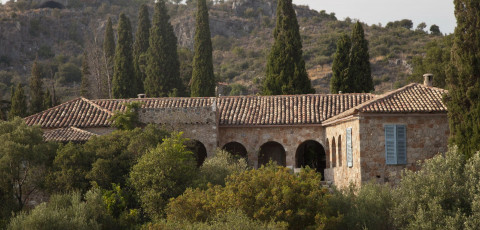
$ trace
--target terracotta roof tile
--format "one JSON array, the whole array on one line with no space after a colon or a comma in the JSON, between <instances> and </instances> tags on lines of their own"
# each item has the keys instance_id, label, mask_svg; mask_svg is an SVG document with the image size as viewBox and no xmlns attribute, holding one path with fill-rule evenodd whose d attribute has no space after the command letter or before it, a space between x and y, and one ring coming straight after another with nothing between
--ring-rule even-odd
<instances>
[{"instance_id":1,"label":"terracotta roof tile","mask_svg":"<svg viewBox=\"0 0 480 230\"><path fill-rule=\"evenodd\" d=\"M67 128L62 128L51 130L45 131L43 135L43 136L46 141L65 142L85 142L93 136L97 135L96 134L74 127L69 127Z\"/></svg>"},{"instance_id":2,"label":"terracotta roof tile","mask_svg":"<svg viewBox=\"0 0 480 230\"><path fill-rule=\"evenodd\" d=\"M142 103L142 108L179 108L212 106L215 101L219 115L219 122L221 126L250 125L286 125L319 124L323 121L344 111L374 98L373 94L343 94L339 95L327 94L321 95L314 95L264 96L244 96L209 98L158 98L136 99L107 99L89 100L82 98L76 99L37 114L25 118L28 125L40 125L44 128L63 128L73 126L82 128L87 127L103 127L112 125L107 119L117 111L124 111L126 103L138 101Z\"/></svg>"},{"instance_id":3,"label":"terracotta roof tile","mask_svg":"<svg viewBox=\"0 0 480 230\"><path fill-rule=\"evenodd\" d=\"M359 112L366 113L447 113L447 108L443 101L443 95L447 93L448 91L438 88L425 86L421 84L413 83L406 86L380 96L374 99L361 104L327 120L326 121L327 123L335 120L340 119Z\"/></svg>"},{"instance_id":4,"label":"terracotta roof tile","mask_svg":"<svg viewBox=\"0 0 480 230\"><path fill-rule=\"evenodd\" d=\"M82 128L85 127L107 127L112 124L107 120L114 114L108 110L101 107L87 99L83 98L77 98L39 113L25 118L27 125L39 125L43 128L64 128L73 126Z\"/></svg>"}]
</instances>

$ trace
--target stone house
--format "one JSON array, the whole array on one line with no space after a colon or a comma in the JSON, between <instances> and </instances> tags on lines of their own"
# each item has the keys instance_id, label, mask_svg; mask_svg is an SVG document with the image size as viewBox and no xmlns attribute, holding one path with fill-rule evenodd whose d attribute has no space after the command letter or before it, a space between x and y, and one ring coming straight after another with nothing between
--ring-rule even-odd
<instances>
[{"instance_id":1,"label":"stone house","mask_svg":"<svg viewBox=\"0 0 480 230\"><path fill-rule=\"evenodd\" d=\"M138 112L141 122L158 124L168 129L184 132L184 136L192 139L194 153L199 156L200 162L215 153L215 149L221 148L246 158L255 168L272 160L279 164L296 170L307 165L315 168L324 175L324 179L342 187L353 183L358 185L371 180L395 183L399 180L401 171L405 168L414 169L417 161L427 159L440 152L446 152L449 133L446 107L442 101L442 96L447 91L431 86L431 80L422 85L414 83L382 95L365 94L323 94L276 96L250 96L191 98L147 98L125 99L93 99L77 98L24 119L28 125L40 125L45 131L44 136L46 140L65 142L84 142L93 136L107 134L115 130L108 119L118 111L124 111L126 103L141 101L142 105Z\"/></svg>"}]
</instances>

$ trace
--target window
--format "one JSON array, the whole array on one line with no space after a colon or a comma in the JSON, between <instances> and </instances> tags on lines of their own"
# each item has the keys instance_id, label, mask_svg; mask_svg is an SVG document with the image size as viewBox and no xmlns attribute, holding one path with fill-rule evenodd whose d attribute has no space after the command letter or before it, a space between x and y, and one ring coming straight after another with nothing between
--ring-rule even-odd
<instances>
[{"instance_id":1,"label":"window","mask_svg":"<svg viewBox=\"0 0 480 230\"><path fill-rule=\"evenodd\" d=\"M347 162L347 167L349 167L349 168L353 167L353 157L352 140L352 128L347 128L346 133L346 144Z\"/></svg>"},{"instance_id":2,"label":"window","mask_svg":"<svg viewBox=\"0 0 480 230\"><path fill-rule=\"evenodd\" d=\"M407 163L406 146L406 125L385 125L385 140L386 162L387 165L398 165Z\"/></svg>"}]
</instances>

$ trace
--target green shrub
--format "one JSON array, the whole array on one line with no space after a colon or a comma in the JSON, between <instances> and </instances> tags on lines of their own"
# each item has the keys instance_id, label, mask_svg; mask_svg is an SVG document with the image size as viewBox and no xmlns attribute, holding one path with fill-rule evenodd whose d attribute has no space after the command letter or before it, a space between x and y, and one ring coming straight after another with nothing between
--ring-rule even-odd
<instances>
[{"instance_id":1,"label":"green shrub","mask_svg":"<svg viewBox=\"0 0 480 230\"><path fill-rule=\"evenodd\" d=\"M396 227L403 229L478 229L480 222L480 208L479 204L480 198L480 153L477 153L467 161L463 154L459 153L457 148L451 148L444 156L440 154L431 159L425 161L421 166L421 170L416 172L410 171L405 171L400 184L398 188L394 190L394 199L395 203L392 215Z\"/></svg>"},{"instance_id":2,"label":"green shrub","mask_svg":"<svg viewBox=\"0 0 480 230\"><path fill-rule=\"evenodd\" d=\"M158 145L157 148L150 150L139 159L137 164L134 165L130 173L130 182L137 192L142 204L143 208L150 217L154 219L159 219L163 217L164 213L164 208L170 198L176 197L183 193L187 187L191 187L197 173L197 164L194 154L186 148L184 144L187 139L183 138L181 133L174 133L171 138L164 139L162 144Z\"/></svg>"},{"instance_id":3,"label":"green shrub","mask_svg":"<svg viewBox=\"0 0 480 230\"><path fill-rule=\"evenodd\" d=\"M169 204L167 210L167 216L169 220L193 222L201 222L210 221L219 214L236 209L240 209L250 218L266 223L271 221L288 223L289 229L302 229L315 226L328 228L335 224L339 219L327 215L329 208L327 202L329 196L327 190L320 187L321 175L310 169L304 170L298 174L293 174L290 169L271 165L255 170L245 171L239 174L235 174L227 178L226 187L210 186L207 190L189 189L182 195L172 200Z\"/></svg>"},{"instance_id":4,"label":"green shrub","mask_svg":"<svg viewBox=\"0 0 480 230\"><path fill-rule=\"evenodd\" d=\"M11 230L19 230L28 229L32 230L81 229L87 230L92 229L102 229L102 225L111 225L107 223L112 223L113 219L109 216L105 214L105 210L102 201L102 196L100 190L92 190L87 193L85 197L85 201L83 201L80 192L75 192L63 195L53 195L48 203L43 203L39 205L29 213L23 212L12 219L8 227Z\"/></svg>"},{"instance_id":5,"label":"green shrub","mask_svg":"<svg viewBox=\"0 0 480 230\"><path fill-rule=\"evenodd\" d=\"M214 156L207 158L203 164L200 168L199 175L198 187L207 188L207 184L218 185L225 186L225 179L230 175L234 174L238 174L248 169L248 164L244 158L239 158L223 150L217 150Z\"/></svg>"},{"instance_id":6,"label":"green shrub","mask_svg":"<svg viewBox=\"0 0 480 230\"><path fill-rule=\"evenodd\" d=\"M287 229L286 223L276 223L274 222L264 223L260 221L253 220L247 217L244 212L237 210L233 210L217 215L212 221L206 222L202 222L192 223L181 221L169 221L163 220L159 222L154 224L150 224L146 225L145 229L152 230L175 230L179 229L192 230L236 230L240 229L245 230L278 230Z\"/></svg>"},{"instance_id":7,"label":"green shrub","mask_svg":"<svg viewBox=\"0 0 480 230\"><path fill-rule=\"evenodd\" d=\"M390 210L393 206L393 200L390 185L382 185L372 182L364 185L360 188L356 188L352 184L349 188L341 190L334 190L333 195L329 201L329 203L334 213L340 213L343 217L341 223L337 227L337 229L375 229L382 230L393 229L393 221L390 215Z\"/></svg>"}]
</instances>

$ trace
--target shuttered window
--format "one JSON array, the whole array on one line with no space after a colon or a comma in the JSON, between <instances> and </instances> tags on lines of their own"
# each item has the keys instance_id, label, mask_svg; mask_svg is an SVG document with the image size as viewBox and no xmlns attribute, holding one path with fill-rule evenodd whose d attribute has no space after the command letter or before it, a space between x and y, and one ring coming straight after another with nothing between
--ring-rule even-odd
<instances>
[{"instance_id":1,"label":"shuttered window","mask_svg":"<svg viewBox=\"0 0 480 230\"><path fill-rule=\"evenodd\" d=\"M352 128L347 128L346 133L346 144L347 162L347 167L353 167L353 159L352 134Z\"/></svg>"},{"instance_id":2,"label":"shuttered window","mask_svg":"<svg viewBox=\"0 0 480 230\"><path fill-rule=\"evenodd\" d=\"M406 125L385 125L385 142L386 160L386 164L388 165L407 164L406 143Z\"/></svg>"}]
</instances>

